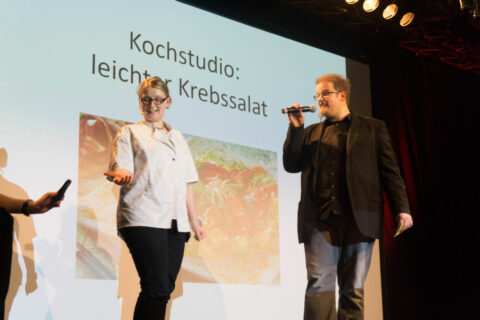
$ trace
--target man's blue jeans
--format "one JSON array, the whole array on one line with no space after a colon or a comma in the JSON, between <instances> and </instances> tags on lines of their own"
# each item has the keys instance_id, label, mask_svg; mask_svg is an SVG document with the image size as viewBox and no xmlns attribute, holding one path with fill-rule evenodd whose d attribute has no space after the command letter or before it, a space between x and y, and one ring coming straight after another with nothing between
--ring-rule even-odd
<instances>
[{"instance_id":1,"label":"man's blue jeans","mask_svg":"<svg viewBox=\"0 0 480 320\"><path fill-rule=\"evenodd\" d=\"M309 242L304 244L305 249L308 283L306 292L304 320L341 320L352 319L359 320L363 319L363 290L373 251L374 239L363 236L359 231L352 216L331 216L324 221L319 222L313 232ZM337 314L335 303L335 286L338 278L339 292L339 305Z\"/></svg>"}]
</instances>

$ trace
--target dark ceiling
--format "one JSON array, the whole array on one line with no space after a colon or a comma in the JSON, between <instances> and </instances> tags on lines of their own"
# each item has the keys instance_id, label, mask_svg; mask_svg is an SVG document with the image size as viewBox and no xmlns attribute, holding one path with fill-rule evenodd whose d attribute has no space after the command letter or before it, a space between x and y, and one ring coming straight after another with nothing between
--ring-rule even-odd
<instances>
[{"instance_id":1,"label":"dark ceiling","mask_svg":"<svg viewBox=\"0 0 480 320\"><path fill-rule=\"evenodd\" d=\"M371 13L364 12L362 8L363 0L353 5L349 5L343 0L277 0L257 1L245 0L241 1L203 0L183 0L181 1L250 25L367 63L381 55L402 51L417 55L428 56L461 69L480 74L480 17L474 18L471 10L467 9L461 10L458 0L380 0L380 6ZM386 20L381 17L382 10L393 1L399 6L399 13L391 20ZM404 10L414 12L415 18L408 27L400 27L399 22L401 14ZM479 4L480 0L468 0L463 3Z\"/></svg>"}]
</instances>

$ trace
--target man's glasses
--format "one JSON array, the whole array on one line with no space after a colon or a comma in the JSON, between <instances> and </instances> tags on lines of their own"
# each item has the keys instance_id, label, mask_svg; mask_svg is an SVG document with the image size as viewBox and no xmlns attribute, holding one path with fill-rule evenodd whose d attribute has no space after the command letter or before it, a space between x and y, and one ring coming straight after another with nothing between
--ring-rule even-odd
<instances>
[{"instance_id":1,"label":"man's glasses","mask_svg":"<svg viewBox=\"0 0 480 320\"><path fill-rule=\"evenodd\" d=\"M325 91L321 92L321 94L317 96L318 95L313 96L314 101L319 101L317 100L321 97L324 98L333 93L338 93L342 91L340 90L337 90L333 91Z\"/></svg>"},{"instance_id":2,"label":"man's glasses","mask_svg":"<svg viewBox=\"0 0 480 320\"><path fill-rule=\"evenodd\" d=\"M153 101L154 104L158 106L159 105L163 104L169 97L168 96L162 99L157 97L153 98L146 96L145 96L141 98L141 102L144 104L149 104Z\"/></svg>"}]
</instances>

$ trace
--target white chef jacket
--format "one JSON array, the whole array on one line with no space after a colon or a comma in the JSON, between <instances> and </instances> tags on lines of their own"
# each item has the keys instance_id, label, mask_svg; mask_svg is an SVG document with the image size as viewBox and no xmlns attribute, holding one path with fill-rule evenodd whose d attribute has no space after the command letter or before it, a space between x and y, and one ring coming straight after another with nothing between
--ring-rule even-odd
<instances>
[{"instance_id":1,"label":"white chef jacket","mask_svg":"<svg viewBox=\"0 0 480 320\"><path fill-rule=\"evenodd\" d=\"M119 201L117 209L117 229L133 226L143 226L167 229L171 228L172 220L176 218L178 230L182 232L191 232L186 205L186 195L187 183L198 182L198 175L188 146L181 133L165 123L165 126L169 129L168 133L161 130L156 129L152 123L143 120L137 123L125 126L119 132L114 141L109 168L110 172L118 168L129 170L132 175L131 183L121 186Z\"/></svg>"}]
</instances>

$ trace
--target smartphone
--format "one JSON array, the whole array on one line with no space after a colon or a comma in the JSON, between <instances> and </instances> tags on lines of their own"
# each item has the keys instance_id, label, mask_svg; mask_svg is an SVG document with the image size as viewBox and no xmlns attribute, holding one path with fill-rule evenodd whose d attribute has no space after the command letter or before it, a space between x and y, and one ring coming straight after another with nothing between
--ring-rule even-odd
<instances>
[{"instance_id":1,"label":"smartphone","mask_svg":"<svg viewBox=\"0 0 480 320\"><path fill-rule=\"evenodd\" d=\"M61 200L65 193L67 189L70 185L71 184L71 180L69 179L67 179L60 189L57 191L57 195L53 199L55 202Z\"/></svg>"}]
</instances>

